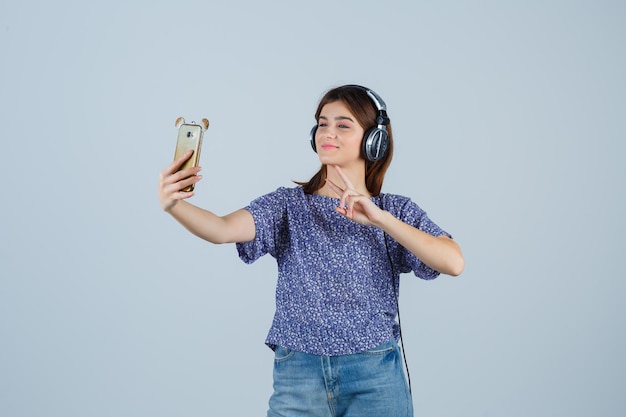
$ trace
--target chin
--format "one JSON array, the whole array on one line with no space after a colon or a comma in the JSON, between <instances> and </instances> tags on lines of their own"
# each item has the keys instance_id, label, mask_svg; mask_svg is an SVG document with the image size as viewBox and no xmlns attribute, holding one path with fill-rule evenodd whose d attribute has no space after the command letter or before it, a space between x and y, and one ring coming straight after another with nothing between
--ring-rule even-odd
<instances>
[{"instance_id":1,"label":"chin","mask_svg":"<svg viewBox=\"0 0 626 417\"><path fill-rule=\"evenodd\" d=\"M320 156L319 159L320 163L324 165L336 165L337 163L336 159L326 156Z\"/></svg>"},{"instance_id":2,"label":"chin","mask_svg":"<svg viewBox=\"0 0 626 417\"><path fill-rule=\"evenodd\" d=\"M319 158L320 163L324 165L329 165L331 166L336 165L341 167L345 167L352 166L355 164L365 164L365 160L363 158L357 157L357 160L345 158L339 158L322 155Z\"/></svg>"}]
</instances>

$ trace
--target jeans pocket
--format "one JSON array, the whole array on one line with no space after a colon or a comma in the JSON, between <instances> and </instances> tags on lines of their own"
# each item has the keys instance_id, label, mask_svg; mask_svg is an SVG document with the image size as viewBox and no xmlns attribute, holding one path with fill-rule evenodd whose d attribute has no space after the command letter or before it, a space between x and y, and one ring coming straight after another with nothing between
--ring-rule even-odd
<instances>
[{"instance_id":1,"label":"jeans pocket","mask_svg":"<svg viewBox=\"0 0 626 417\"><path fill-rule=\"evenodd\" d=\"M275 356L274 358L275 362L282 362L287 360L291 358L295 353L295 351L291 349L284 347L280 346L276 346L275 352Z\"/></svg>"},{"instance_id":2,"label":"jeans pocket","mask_svg":"<svg viewBox=\"0 0 626 417\"><path fill-rule=\"evenodd\" d=\"M396 340L390 340L380 345L366 351L362 353L368 355L385 355L395 350L397 345L395 341Z\"/></svg>"}]
</instances>

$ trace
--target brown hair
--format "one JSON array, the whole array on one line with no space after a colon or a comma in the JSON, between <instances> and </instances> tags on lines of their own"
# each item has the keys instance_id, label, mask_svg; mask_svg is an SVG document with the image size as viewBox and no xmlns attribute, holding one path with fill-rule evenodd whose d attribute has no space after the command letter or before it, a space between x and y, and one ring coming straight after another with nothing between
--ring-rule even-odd
<instances>
[{"instance_id":1,"label":"brown hair","mask_svg":"<svg viewBox=\"0 0 626 417\"><path fill-rule=\"evenodd\" d=\"M315 114L315 121L319 120L322 109L326 104L339 101L346 105L357 120L360 125L366 132L371 128L376 126L376 119L378 112L376 106L372 100L368 95L365 89L352 85L347 85L334 88L330 90L322 97ZM389 136L389 146L386 155L382 158L373 162L367 160L361 150L361 157L366 160L365 184L372 196L376 196L380 194L385 174L391 162L393 153L393 138L391 126L386 125ZM303 191L308 194L311 194L322 188L325 182L327 174L326 165L322 165L319 171L307 182L295 182L303 187Z\"/></svg>"}]
</instances>

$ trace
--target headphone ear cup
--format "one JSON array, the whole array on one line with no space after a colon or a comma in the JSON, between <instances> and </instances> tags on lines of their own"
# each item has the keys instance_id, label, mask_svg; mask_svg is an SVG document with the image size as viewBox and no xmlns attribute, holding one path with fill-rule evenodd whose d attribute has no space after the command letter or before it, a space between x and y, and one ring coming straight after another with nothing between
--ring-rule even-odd
<instances>
[{"instance_id":1,"label":"headphone ear cup","mask_svg":"<svg viewBox=\"0 0 626 417\"><path fill-rule=\"evenodd\" d=\"M371 162L373 162L383 158L387 153L389 146L389 136L386 128L379 126L369 129L364 135L362 143L362 152L365 159Z\"/></svg>"},{"instance_id":2,"label":"headphone ear cup","mask_svg":"<svg viewBox=\"0 0 626 417\"><path fill-rule=\"evenodd\" d=\"M315 153L317 153L315 139L315 137L317 129L317 125L314 125L310 132L309 138L310 136L310 143L312 148Z\"/></svg>"}]
</instances>

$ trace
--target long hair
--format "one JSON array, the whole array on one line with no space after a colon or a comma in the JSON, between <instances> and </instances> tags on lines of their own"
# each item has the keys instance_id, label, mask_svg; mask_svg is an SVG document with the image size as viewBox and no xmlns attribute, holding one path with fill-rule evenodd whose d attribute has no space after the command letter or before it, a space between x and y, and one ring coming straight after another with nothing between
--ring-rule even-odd
<instances>
[{"instance_id":1,"label":"long hair","mask_svg":"<svg viewBox=\"0 0 626 417\"><path fill-rule=\"evenodd\" d=\"M346 105L357 121L366 133L371 128L376 126L376 119L378 111L374 103L365 90L356 86L349 85L337 87L328 91L319 102L315 117L316 123L319 119L322 109L326 104L339 101ZM391 125L387 125L387 129L389 136L389 145L386 155L382 158L374 162L368 161L361 150L361 157L366 161L365 183L368 190L372 196L376 196L380 194L385 174L391 162L393 153L393 138ZM327 175L327 169L326 165L322 165L318 172L307 182L295 182L302 186L305 193L312 194L324 186Z\"/></svg>"}]
</instances>

